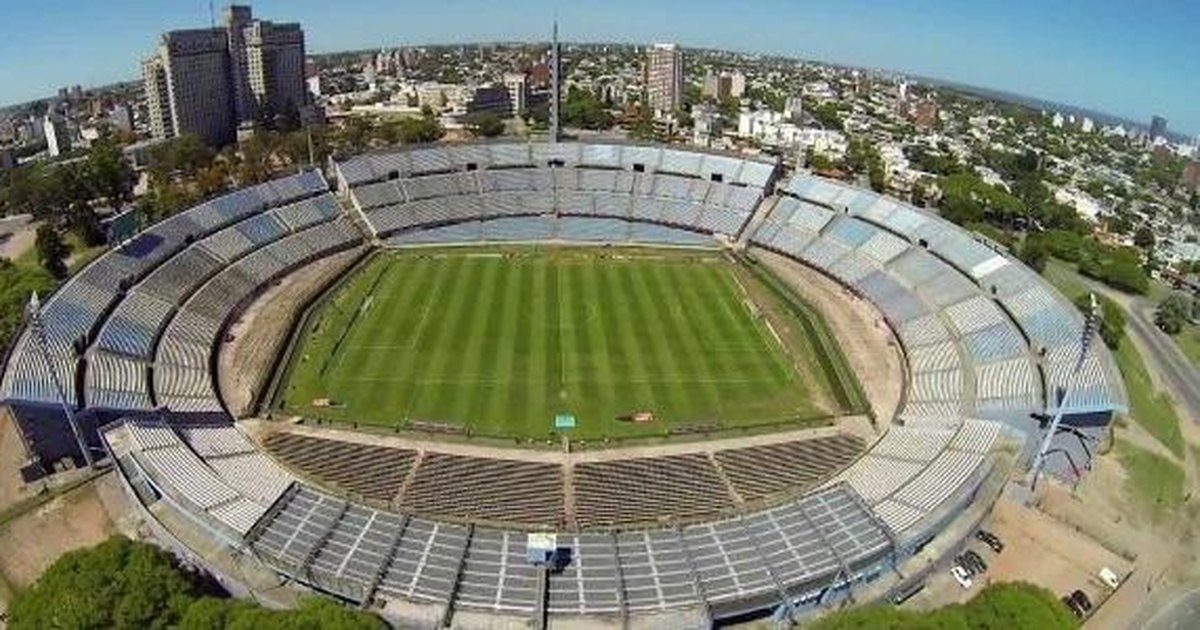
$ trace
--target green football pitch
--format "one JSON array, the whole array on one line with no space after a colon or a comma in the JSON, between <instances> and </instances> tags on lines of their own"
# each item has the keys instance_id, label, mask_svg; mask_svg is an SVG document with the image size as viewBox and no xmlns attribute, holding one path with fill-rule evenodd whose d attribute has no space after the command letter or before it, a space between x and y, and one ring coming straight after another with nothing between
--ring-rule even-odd
<instances>
[{"instance_id":1,"label":"green football pitch","mask_svg":"<svg viewBox=\"0 0 1200 630\"><path fill-rule=\"evenodd\" d=\"M561 430L578 439L621 438L768 425L818 422L849 411L830 392L833 377L821 368L800 317L746 269L716 253L621 249L527 249L497 250L418 250L377 255L325 297L298 332L275 404L285 414L387 427L438 425L485 437L547 440L556 436L555 416L574 415L576 427ZM632 422L630 415L644 410L654 417L650 422Z\"/></svg>"}]
</instances>

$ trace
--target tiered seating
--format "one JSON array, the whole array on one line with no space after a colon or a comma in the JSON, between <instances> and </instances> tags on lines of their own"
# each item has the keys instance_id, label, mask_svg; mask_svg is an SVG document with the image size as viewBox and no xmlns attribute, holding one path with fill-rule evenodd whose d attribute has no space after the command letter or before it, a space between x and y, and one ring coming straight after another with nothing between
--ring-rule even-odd
<instances>
[{"instance_id":1,"label":"tiered seating","mask_svg":"<svg viewBox=\"0 0 1200 630\"><path fill-rule=\"evenodd\" d=\"M287 178L275 189L269 183L241 190L207 202L166 219L103 255L70 280L43 305L42 314L53 368L69 399L77 398L73 388L78 360L94 335L104 337L104 348L116 352L141 353L147 350L146 335L154 335L153 316L162 314L162 308L145 314L128 307L116 314L120 316L112 331L102 331L105 314L122 299L124 292L145 276L143 293L171 302L180 265L170 263L191 241L200 239L228 225L261 212L266 208L313 195L326 186L320 175L306 173ZM3 399L57 404L59 396L27 331L19 338L10 358L0 390ZM207 260L189 258L190 266L195 274L205 273ZM155 271L165 260L168 264Z\"/></svg>"},{"instance_id":2,"label":"tiered seating","mask_svg":"<svg viewBox=\"0 0 1200 630\"><path fill-rule=\"evenodd\" d=\"M562 467L558 464L471 457L426 451L401 499L401 506L419 513L464 519L499 522L540 524L560 522L563 514Z\"/></svg>"},{"instance_id":3,"label":"tiered seating","mask_svg":"<svg viewBox=\"0 0 1200 630\"><path fill-rule=\"evenodd\" d=\"M919 422L911 426L893 426L868 453L836 478L850 484L872 507L877 516L897 534L915 542L926 534L921 525L922 519L936 520L937 515L968 499L988 468L986 456L1000 437L1001 425L995 422L955 419L951 425L938 425Z\"/></svg>"},{"instance_id":4,"label":"tiered seating","mask_svg":"<svg viewBox=\"0 0 1200 630\"><path fill-rule=\"evenodd\" d=\"M387 237L406 230L437 228L447 222L472 220L493 215L549 214L614 216L662 223L706 233L739 234L755 210L775 172L775 164L652 147L561 144L532 146L532 160L516 159L490 169L484 149L473 145L438 147L450 168L430 170L414 167L416 151L357 157L339 165L339 182L363 213L375 234ZM492 162L501 150L519 155L528 154L524 147L507 149L491 145ZM425 236L400 237L399 243L424 243Z\"/></svg>"},{"instance_id":5,"label":"tiered seating","mask_svg":"<svg viewBox=\"0 0 1200 630\"><path fill-rule=\"evenodd\" d=\"M733 499L709 457L703 454L682 455L579 463L574 468L574 485L576 500L576 519L582 526L653 521L666 516L687 517L732 508Z\"/></svg>"},{"instance_id":6,"label":"tiered seating","mask_svg":"<svg viewBox=\"0 0 1200 630\"><path fill-rule=\"evenodd\" d=\"M715 451L713 456L734 489L743 500L754 500L786 491L798 491L824 480L854 460L863 451L864 443L859 437L847 435L834 436Z\"/></svg>"},{"instance_id":7,"label":"tiered seating","mask_svg":"<svg viewBox=\"0 0 1200 630\"><path fill-rule=\"evenodd\" d=\"M142 361L119 355L101 351L90 353L86 385L87 397L86 404L93 408L110 409L149 410L153 408L146 386L145 372L147 368Z\"/></svg>"},{"instance_id":8,"label":"tiered seating","mask_svg":"<svg viewBox=\"0 0 1200 630\"><path fill-rule=\"evenodd\" d=\"M291 433L281 432L272 434L263 440L263 446L275 457L304 476L357 497L379 502L390 503L397 497L401 484L408 475L416 457L416 451L326 439Z\"/></svg>"},{"instance_id":9,"label":"tiered seating","mask_svg":"<svg viewBox=\"0 0 1200 630\"><path fill-rule=\"evenodd\" d=\"M318 225L275 241L225 268L202 285L181 307L165 329L154 363L154 389L157 403L176 411L218 412L223 410L219 397L210 380L199 376L208 372L208 355L218 340L219 331L233 312L261 286L288 270L304 262L351 245L361 239L348 218L342 218L329 223Z\"/></svg>"},{"instance_id":10,"label":"tiered seating","mask_svg":"<svg viewBox=\"0 0 1200 630\"><path fill-rule=\"evenodd\" d=\"M250 477L227 477L228 470L215 470L183 441L170 427L160 419L144 417L136 419L127 419L111 431L126 431L133 450L133 456L159 489L173 500L207 516L240 537L248 533L268 507L278 499L292 482L284 472L257 466ZM257 453L230 456L235 457L264 457Z\"/></svg>"},{"instance_id":11,"label":"tiered seating","mask_svg":"<svg viewBox=\"0 0 1200 630\"><path fill-rule=\"evenodd\" d=\"M551 615L595 615L658 611L695 606L726 607L729 612L739 612L738 603L764 596L772 601L780 589L823 589L850 566L852 582L879 570L892 554L887 533L845 485L836 485L749 517L683 527L632 532L558 535L559 546L570 553L562 569L548 575L547 610ZM526 560L525 533L478 526L472 529L365 509L302 486L284 498L279 510L268 517L250 542L257 555L282 572L357 602L377 595L478 611L525 616L538 608L537 570Z\"/></svg>"},{"instance_id":12,"label":"tiered seating","mask_svg":"<svg viewBox=\"0 0 1200 630\"><path fill-rule=\"evenodd\" d=\"M993 243L901 202L841 183L808 175L796 175L783 187L790 195L845 212L928 249L928 253L913 246L904 251L894 235L878 259L932 311L943 309L953 326L952 335L961 337L970 369L980 371L980 398L975 412L1000 418L1016 418L1038 408L1054 409L1056 404L1053 392L1065 385L1078 345L1081 317L1043 279L1000 251ZM1126 406L1123 385L1108 351L1098 347L1096 360L1081 389L1073 410L1078 413L1119 411ZM907 298L896 304L894 291L885 288L880 279L870 275L857 283L895 323L924 314L925 309L916 309ZM1030 351L1045 357L1039 362L1048 385L1040 392L1030 364L1018 368L1014 360ZM802 253L793 240L790 247L779 247L779 230L759 229L757 242L780 251ZM831 270L843 280L854 276L855 269ZM893 300L891 309L876 298L887 296ZM874 252L881 242L863 244ZM818 211L814 216L823 221L827 211ZM1008 312L1002 314L991 296Z\"/></svg>"}]
</instances>

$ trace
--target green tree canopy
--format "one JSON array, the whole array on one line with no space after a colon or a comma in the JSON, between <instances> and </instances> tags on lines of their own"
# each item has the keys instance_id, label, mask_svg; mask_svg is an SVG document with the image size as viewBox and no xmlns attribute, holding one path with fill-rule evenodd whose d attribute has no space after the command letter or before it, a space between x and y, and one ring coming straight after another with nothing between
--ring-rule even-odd
<instances>
[{"instance_id":1,"label":"green tree canopy","mask_svg":"<svg viewBox=\"0 0 1200 630\"><path fill-rule=\"evenodd\" d=\"M119 208L129 200L135 181L133 169L115 142L109 138L103 138L92 145L86 161L85 168L94 195L107 199L114 208Z\"/></svg>"},{"instance_id":2,"label":"green tree canopy","mask_svg":"<svg viewBox=\"0 0 1200 630\"><path fill-rule=\"evenodd\" d=\"M325 598L306 599L297 610L283 611L269 610L252 603L218 597L220 591L205 577L182 568L172 556L156 547L115 536L95 547L67 553L54 563L33 586L17 594L10 609L9 627L15 630L54 628L109 628L138 630L150 628L181 628L189 630L228 629L292 629L375 630L385 627L380 619L370 614L349 609Z\"/></svg>"},{"instance_id":3,"label":"green tree canopy","mask_svg":"<svg viewBox=\"0 0 1200 630\"><path fill-rule=\"evenodd\" d=\"M592 130L608 130L615 124L615 119L604 103L591 91L578 88L571 88L562 109L562 117L565 124L574 127Z\"/></svg>"},{"instance_id":4,"label":"green tree canopy","mask_svg":"<svg viewBox=\"0 0 1200 630\"><path fill-rule=\"evenodd\" d=\"M93 548L67 553L54 563L34 585L18 594L10 610L10 626L13 630L51 628L151 628L177 625L192 602L205 591L197 575L182 571L169 555L155 547L116 536Z\"/></svg>"},{"instance_id":5,"label":"green tree canopy","mask_svg":"<svg viewBox=\"0 0 1200 630\"><path fill-rule=\"evenodd\" d=\"M1162 301L1156 309L1155 318L1156 325L1165 332L1172 335L1179 334L1189 321L1193 308L1193 299L1185 293L1173 292Z\"/></svg>"},{"instance_id":6,"label":"green tree canopy","mask_svg":"<svg viewBox=\"0 0 1200 630\"><path fill-rule=\"evenodd\" d=\"M833 614L819 620L809 626L813 630L864 630L882 628L893 630L1065 630L1079 627L1078 622L1067 608L1050 592L1038 586L1019 582L990 584L965 604L954 604L923 612L904 610L883 604L855 608Z\"/></svg>"},{"instance_id":7,"label":"green tree canopy","mask_svg":"<svg viewBox=\"0 0 1200 630\"><path fill-rule=\"evenodd\" d=\"M492 112L477 112L467 116L465 121L467 129L476 137L485 137L489 138L499 136L503 133L505 128L504 121L500 116Z\"/></svg>"},{"instance_id":8,"label":"green tree canopy","mask_svg":"<svg viewBox=\"0 0 1200 630\"><path fill-rule=\"evenodd\" d=\"M57 229L48 223L44 223L37 228L35 244L39 262L43 268L49 272L55 279L64 279L68 274L66 263L66 259L69 253L68 249Z\"/></svg>"}]
</instances>

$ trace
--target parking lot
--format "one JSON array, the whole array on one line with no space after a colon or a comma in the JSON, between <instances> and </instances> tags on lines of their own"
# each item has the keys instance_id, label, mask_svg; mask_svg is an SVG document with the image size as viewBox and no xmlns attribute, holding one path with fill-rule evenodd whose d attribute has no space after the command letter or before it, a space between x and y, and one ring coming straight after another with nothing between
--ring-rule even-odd
<instances>
[{"instance_id":1,"label":"parking lot","mask_svg":"<svg viewBox=\"0 0 1200 630\"><path fill-rule=\"evenodd\" d=\"M906 607L925 609L956 602L964 602L988 584L998 581L1027 581L1044 587L1060 597L1080 588L1097 607L1111 591L1097 575L1106 566L1120 576L1125 576L1131 567L1130 563L1073 528L1008 499L1001 499L981 527L997 535L1004 544L1003 553L996 554L983 542L973 537L957 555L969 549L977 553L987 566L986 572L971 577L973 587L964 590L951 575L949 564L936 571L927 582L926 588L908 601Z\"/></svg>"}]
</instances>

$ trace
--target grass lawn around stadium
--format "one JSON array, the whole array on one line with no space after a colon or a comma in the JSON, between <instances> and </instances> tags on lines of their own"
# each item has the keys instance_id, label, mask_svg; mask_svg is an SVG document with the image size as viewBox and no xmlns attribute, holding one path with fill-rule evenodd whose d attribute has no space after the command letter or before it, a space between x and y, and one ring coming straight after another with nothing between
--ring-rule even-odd
<instances>
[{"instance_id":1,"label":"grass lawn around stadium","mask_svg":"<svg viewBox=\"0 0 1200 630\"><path fill-rule=\"evenodd\" d=\"M705 432L770 425L816 424L856 410L845 394L844 372L831 369L828 357L820 358L821 339L812 340L813 323L766 287L751 270L717 252L689 252L636 249L529 247L455 250L423 249L378 254L317 304L297 335L274 406L286 414L364 425L420 429L434 423L441 429L494 438L556 439L555 416L570 415L577 421L575 428L560 430L575 439L650 437L675 432ZM654 416L649 422L633 422L629 416L642 410Z\"/></svg>"}]
</instances>

